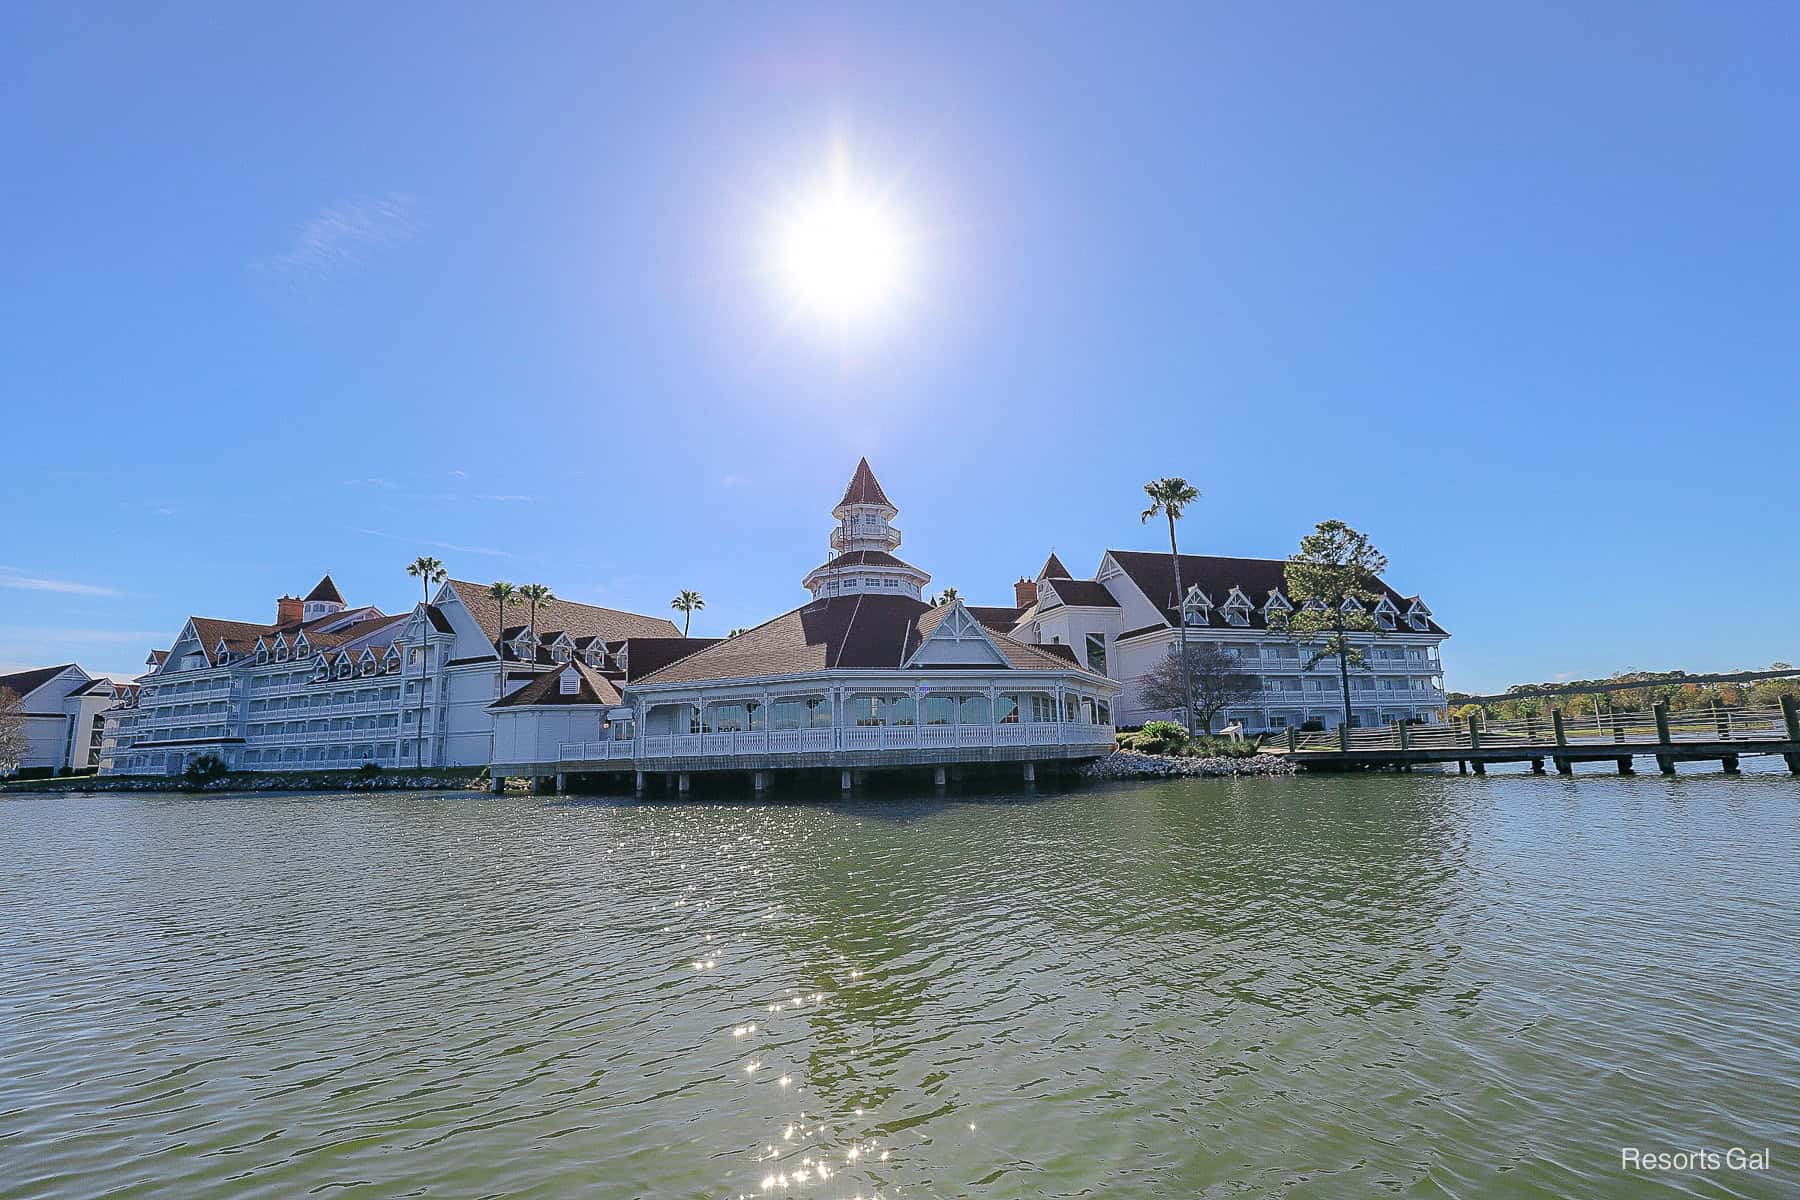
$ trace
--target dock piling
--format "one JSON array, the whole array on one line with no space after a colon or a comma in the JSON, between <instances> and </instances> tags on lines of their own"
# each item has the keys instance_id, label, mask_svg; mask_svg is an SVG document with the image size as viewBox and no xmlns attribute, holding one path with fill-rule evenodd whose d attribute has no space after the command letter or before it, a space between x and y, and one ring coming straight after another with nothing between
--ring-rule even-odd
<instances>
[{"instance_id":1,"label":"dock piling","mask_svg":"<svg viewBox=\"0 0 1800 1200\"><path fill-rule=\"evenodd\" d=\"M1800 707L1793 696L1785 694L1779 698L1786 729L1787 738L1790 743L1800 743ZM1791 772L1800 775L1800 753L1787 753L1784 758Z\"/></svg>"}]
</instances>

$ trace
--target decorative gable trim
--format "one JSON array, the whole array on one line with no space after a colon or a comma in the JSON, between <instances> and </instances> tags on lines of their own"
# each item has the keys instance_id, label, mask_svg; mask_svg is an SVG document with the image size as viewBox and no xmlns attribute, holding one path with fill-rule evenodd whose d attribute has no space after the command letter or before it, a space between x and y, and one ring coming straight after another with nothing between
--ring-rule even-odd
<instances>
[{"instance_id":1,"label":"decorative gable trim","mask_svg":"<svg viewBox=\"0 0 1800 1200\"><path fill-rule=\"evenodd\" d=\"M930 633L924 637L902 665L902 669L910 669L923 661L937 661L967 663L974 661L967 657L936 659L935 654L948 648L959 657L971 649L997 668L1010 669L1010 661L989 633L959 599L950 603Z\"/></svg>"}]
</instances>

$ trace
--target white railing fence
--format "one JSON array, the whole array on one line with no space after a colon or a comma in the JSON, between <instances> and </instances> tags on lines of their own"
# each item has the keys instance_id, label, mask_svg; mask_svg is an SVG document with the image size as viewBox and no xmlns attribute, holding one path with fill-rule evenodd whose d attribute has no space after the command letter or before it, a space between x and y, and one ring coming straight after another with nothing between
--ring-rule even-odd
<instances>
[{"instance_id":1,"label":"white railing fence","mask_svg":"<svg viewBox=\"0 0 1800 1200\"><path fill-rule=\"evenodd\" d=\"M1043 722L988 725L865 726L841 728L687 734L647 734L631 740L563 741L558 746L558 762L581 762L678 757L771 756L839 751L924 750L1021 746L1105 746L1115 742L1116 729L1112 725Z\"/></svg>"}]
</instances>

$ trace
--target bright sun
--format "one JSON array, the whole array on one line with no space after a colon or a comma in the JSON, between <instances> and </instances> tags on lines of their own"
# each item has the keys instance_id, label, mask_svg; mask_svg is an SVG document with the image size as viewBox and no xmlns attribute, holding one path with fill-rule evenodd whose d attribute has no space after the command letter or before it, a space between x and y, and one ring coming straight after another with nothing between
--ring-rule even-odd
<instances>
[{"instance_id":1,"label":"bright sun","mask_svg":"<svg viewBox=\"0 0 1800 1200\"><path fill-rule=\"evenodd\" d=\"M773 268L793 307L810 317L847 324L869 318L898 299L908 280L908 240L899 218L882 199L858 191L840 154L829 181L816 192L797 201L780 217L774 243Z\"/></svg>"}]
</instances>

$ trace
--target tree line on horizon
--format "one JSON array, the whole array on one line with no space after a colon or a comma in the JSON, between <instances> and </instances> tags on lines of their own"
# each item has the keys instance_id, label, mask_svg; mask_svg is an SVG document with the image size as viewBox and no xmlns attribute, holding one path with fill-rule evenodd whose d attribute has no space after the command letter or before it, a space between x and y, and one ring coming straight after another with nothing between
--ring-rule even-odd
<instances>
[{"instance_id":1,"label":"tree line on horizon","mask_svg":"<svg viewBox=\"0 0 1800 1200\"><path fill-rule=\"evenodd\" d=\"M1615 712L1642 712L1662 702L1673 712L1718 708L1773 707L1784 694L1800 698L1800 676L1731 682L1695 682L1694 673L1678 669L1669 671L1621 671L1603 679L1540 682L1512 685L1504 699L1476 703L1471 693L1451 692L1446 696L1452 715L1461 718L1484 711L1489 720L1515 720L1534 717L1547 719L1552 709L1560 709L1568 718ZM1791 670L1792 664L1776 660L1765 670ZM1608 691L1586 690L1565 694L1541 694L1566 689L1595 689L1605 687ZM1639 687L1615 688L1620 683L1643 684Z\"/></svg>"}]
</instances>

